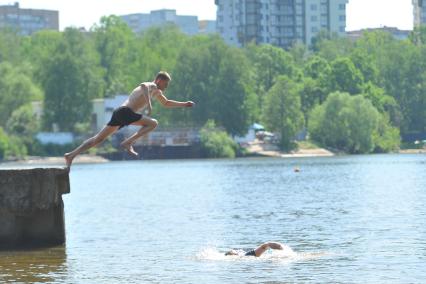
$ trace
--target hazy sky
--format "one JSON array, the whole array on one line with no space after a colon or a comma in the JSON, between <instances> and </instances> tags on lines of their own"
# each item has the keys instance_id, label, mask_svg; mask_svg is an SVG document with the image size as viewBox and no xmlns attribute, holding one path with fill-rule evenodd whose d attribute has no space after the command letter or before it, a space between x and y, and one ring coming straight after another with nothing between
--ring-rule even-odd
<instances>
[{"instance_id":1,"label":"hazy sky","mask_svg":"<svg viewBox=\"0 0 426 284\"><path fill-rule=\"evenodd\" d=\"M197 15L200 20L205 19L215 20L216 16L216 7L213 0L19 0L20 8L50 9L59 11L61 29L68 26L84 27L89 28L95 23L97 23L102 15L108 15L113 14L120 15L134 13L148 13L152 10L164 9L164 8L177 10L177 15ZM412 29L413 25L413 15L412 0L350 0L347 9L347 30L355 30L364 28L388 26L403 29ZM11 4L17 1L11 0L0 0L0 5Z\"/></svg>"}]
</instances>

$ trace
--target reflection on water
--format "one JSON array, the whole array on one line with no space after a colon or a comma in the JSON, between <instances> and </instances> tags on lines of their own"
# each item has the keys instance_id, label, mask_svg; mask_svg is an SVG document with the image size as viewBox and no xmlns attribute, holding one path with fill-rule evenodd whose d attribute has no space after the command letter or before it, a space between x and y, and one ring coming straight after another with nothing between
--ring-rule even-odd
<instances>
[{"instance_id":1,"label":"reflection on water","mask_svg":"<svg viewBox=\"0 0 426 284\"><path fill-rule=\"evenodd\" d=\"M67 247L29 251L0 253L0 282L79 283L290 283L422 283L426 277L426 192L425 155L375 155L369 156L287 159L259 159L119 162L93 165L75 165L71 173L71 194L64 195ZM284 251L269 251L260 257L225 257L223 253L230 248L253 248L266 241L276 241L288 245ZM302 171L294 173L295 165Z\"/></svg>"},{"instance_id":2,"label":"reflection on water","mask_svg":"<svg viewBox=\"0 0 426 284\"><path fill-rule=\"evenodd\" d=\"M65 275L67 271L66 264L66 257L65 246L57 246L59 247L32 250L28 251L4 251L0 252L0 279L3 282L14 282L12 283L21 282L29 283L42 282L53 282L61 279L61 275Z\"/></svg>"}]
</instances>

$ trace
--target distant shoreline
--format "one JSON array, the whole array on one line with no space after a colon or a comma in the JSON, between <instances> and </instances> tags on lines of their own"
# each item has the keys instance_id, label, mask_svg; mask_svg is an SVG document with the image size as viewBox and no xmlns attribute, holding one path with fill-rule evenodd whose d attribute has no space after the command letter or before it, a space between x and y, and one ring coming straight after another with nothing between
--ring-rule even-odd
<instances>
[{"instance_id":1,"label":"distant shoreline","mask_svg":"<svg viewBox=\"0 0 426 284\"><path fill-rule=\"evenodd\" d=\"M398 153L401 154L426 154L426 149L402 149L404 150L399 150Z\"/></svg>"},{"instance_id":2,"label":"distant shoreline","mask_svg":"<svg viewBox=\"0 0 426 284\"><path fill-rule=\"evenodd\" d=\"M340 155L332 152L322 148L317 148L315 149L300 149L291 153L287 153L275 150L271 150L267 149L263 150L250 152L251 155L246 156L248 157L253 157L253 154L261 157L284 158L313 157L330 157ZM30 156L24 159L5 161L1 161L0 164L13 164L36 165L61 165L65 166L64 158L60 156L50 157ZM110 160L98 155L91 155L87 154L76 157L73 164L90 164L107 163L115 160ZM426 154L426 149L406 149L397 151L395 154Z\"/></svg>"}]
</instances>

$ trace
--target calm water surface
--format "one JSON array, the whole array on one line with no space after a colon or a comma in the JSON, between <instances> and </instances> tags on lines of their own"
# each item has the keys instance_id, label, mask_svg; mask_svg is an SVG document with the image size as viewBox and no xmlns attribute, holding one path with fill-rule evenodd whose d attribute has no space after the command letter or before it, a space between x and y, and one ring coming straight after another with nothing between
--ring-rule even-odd
<instances>
[{"instance_id":1,"label":"calm water surface","mask_svg":"<svg viewBox=\"0 0 426 284\"><path fill-rule=\"evenodd\" d=\"M426 283L426 155L376 155L323 158L150 161L119 162L91 165L75 165L71 173L71 194L64 195L67 241L66 246L30 251L0 252L0 282L81 283ZM269 251L260 258L248 257L226 257L221 253L230 248L252 248L268 240L279 241L287 245L283 252ZM294 167L299 167L302 172L294 173Z\"/></svg>"}]
</instances>

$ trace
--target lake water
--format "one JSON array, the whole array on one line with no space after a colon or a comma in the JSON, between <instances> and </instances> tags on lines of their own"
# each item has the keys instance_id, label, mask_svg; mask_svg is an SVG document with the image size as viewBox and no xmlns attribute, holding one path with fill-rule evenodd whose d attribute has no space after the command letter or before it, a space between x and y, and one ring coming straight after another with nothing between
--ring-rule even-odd
<instances>
[{"instance_id":1,"label":"lake water","mask_svg":"<svg viewBox=\"0 0 426 284\"><path fill-rule=\"evenodd\" d=\"M71 174L71 194L64 195L67 245L48 249L13 252L0 252L0 282L81 283L426 283L426 155L374 155L319 158L277 159L196 160L118 162L90 165L74 165ZM261 257L225 257L222 253L231 248L253 248L265 241L279 241L286 245L284 251L268 251ZM300 167L300 172L295 172L294 167Z\"/></svg>"}]
</instances>

